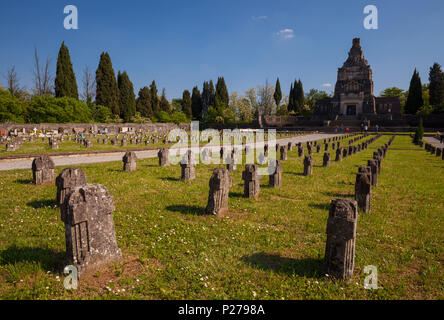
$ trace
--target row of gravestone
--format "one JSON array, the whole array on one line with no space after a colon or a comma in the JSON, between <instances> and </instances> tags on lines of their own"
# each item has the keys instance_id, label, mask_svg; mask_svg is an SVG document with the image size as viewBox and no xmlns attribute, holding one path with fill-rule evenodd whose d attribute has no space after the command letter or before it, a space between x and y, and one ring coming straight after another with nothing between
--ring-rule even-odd
<instances>
[{"instance_id":1,"label":"row of gravestone","mask_svg":"<svg viewBox=\"0 0 444 320\"><path fill-rule=\"evenodd\" d=\"M115 209L114 200L104 185L96 184L88 184L84 172L79 168L64 168L54 180L54 163L50 157L44 155L34 159L32 166L34 183L39 185L55 183L57 187L56 200L61 212L61 219L65 226L65 233L66 251L68 263L73 264L77 269L79 277L88 271L95 270L105 264L121 259L122 255L117 244L112 214Z\"/></svg>"},{"instance_id":2,"label":"row of gravestone","mask_svg":"<svg viewBox=\"0 0 444 320\"><path fill-rule=\"evenodd\" d=\"M425 143L425 150L429 152L431 153L429 154L435 155L438 157L442 157L442 160L444 160L444 148L440 148L433 145L429 143Z\"/></svg>"}]
</instances>

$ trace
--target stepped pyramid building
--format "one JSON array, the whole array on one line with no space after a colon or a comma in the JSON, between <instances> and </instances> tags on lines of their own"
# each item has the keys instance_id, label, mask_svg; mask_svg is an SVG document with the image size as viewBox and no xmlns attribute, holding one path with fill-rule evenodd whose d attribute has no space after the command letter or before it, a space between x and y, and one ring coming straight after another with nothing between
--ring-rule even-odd
<instances>
[{"instance_id":1,"label":"stepped pyramid building","mask_svg":"<svg viewBox=\"0 0 444 320\"><path fill-rule=\"evenodd\" d=\"M337 80L333 98L321 99L316 101L315 109L313 114L314 118L328 120L343 119L370 120L394 118L400 116L401 110L399 97L391 98L374 97L373 86L372 70L368 62L364 57L359 38L355 38L347 59L338 71Z\"/></svg>"}]
</instances>

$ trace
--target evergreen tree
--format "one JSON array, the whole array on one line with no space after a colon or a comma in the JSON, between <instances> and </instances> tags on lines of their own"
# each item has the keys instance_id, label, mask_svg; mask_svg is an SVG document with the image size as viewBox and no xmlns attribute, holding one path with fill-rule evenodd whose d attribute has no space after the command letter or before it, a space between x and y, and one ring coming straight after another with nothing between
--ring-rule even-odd
<instances>
[{"instance_id":1,"label":"evergreen tree","mask_svg":"<svg viewBox=\"0 0 444 320\"><path fill-rule=\"evenodd\" d=\"M209 83L205 81L204 80L202 91L202 112L201 116L204 120L208 112L208 109L210 105L210 98Z\"/></svg>"},{"instance_id":2,"label":"evergreen tree","mask_svg":"<svg viewBox=\"0 0 444 320\"><path fill-rule=\"evenodd\" d=\"M423 122L422 118L420 118L419 125L416 130L414 138L414 143L420 143L418 142L422 141L424 133Z\"/></svg>"},{"instance_id":3,"label":"evergreen tree","mask_svg":"<svg viewBox=\"0 0 444 320\"><path fill-rule=\"evenodd\" d=\"M215 91L215 90L212 79L211 81L210 79L209 84L209 106L213 106L214 107L216 106Z\"/></svg>"},{"instance_id":4,"label":"evergreen tree","mask_svg":"<svg viewBox=\"0 0 444 320\"><path fill-rule=\"evenodd\" d=\"M229 100L229 96L227 88L223 77L219 77L217 82L216 84L215 103L217 105L223 105L224 107L228 106Z\"/></svg>"},{"instance_id":5,"label":"evergreen tree","mask_svg":"<svg viewBox=\"0 0 444 320\"><path fill-rule=\"evenodd\" d=\"M119 70L118 77L119 99L120 117L126 122L130 122L131 118L135 116L136 108L136 103L133 85L130 80L126 72L120 73Z\"/></svg>"},{"instance_id":6,"label":"evergreen tree","mask_svg":"<svg viewBox=\"0 0 444 320\"><path fill-rule=\"evenodd\" d=\"M136 104L136 108L137 112L139 112L142 117L145 117L152 118L153 114L152 105L151 93L148 87L146 86L139 90L138 98Z\"/></svg>"},{"instance_id":7,"label":"evergreen tree","mask_svg":"<svg viewBox=\"0 0 444 320\"><path fill-rule=\"evenodd\" d=\"M192 95L191 100L192 104L191 105L192 111L192 115L194 119L201 120L202 108L202 97L199 90L197 86L195 86L192 91Z\"/></svg>"},{"instance_id":8,"label":"evergreen tree","mask_svg":"<svg viewBox=\"0 0 444 320\"><path fill-rule=\"evenodd\" d=\"M156 115L159 111L160 113L160 103L157 90L156 84L154 80L153 79L151 86L150 84L151 102L153 113Z\"/></svg>"},{"instance_id":9,"label":"evergreen tree","mask_svg":"<svg viewBox=\"0 0 444 320\"><path fill-rule=\"evenodd\" d=\"M162 90L162 92L160 102L160 107L161 111L162 111L166 112L170 114L171 112L170 104L166 97L166 92L164 87Z\"/></svg>"},{"instance_id":10,"label":"evergreen tree","mask_svg":"<svg viewBox=\"0 0 444 320\"><path fill-rule=\"evenodd\" d=\"M190 92L188 90L184 90L182 98L182 111L190 120L192 116L192 105Z\"/></svg>"},{"instance_id":11,"label":"evergreen tree","mask_svg":"<svg viewBox=\"0 0 444 320\"><path fill-rule=\"evenodd\" d=\"M423 106L422 87L421 80L419 74L416 70L416 67L410 82L409 91L405 107L405 112L411 114L416 114L419 109Z\"/></svg>"},{"instance_id":12,"label":"evergreen tree","mask_svg":"<svg viewBox=\"0 0 444 320\"><path fill-rule=\"evenodd\" d=\"M274 98L276 105L276 107L279 107L280 102L282 98L282 93L280 85L279 79L278 77L276 83L275 87Z\"/></svg>"},{"instance_id":13,"label":"evergreen tree","mask_svg":"<svg viewBox=\"0 0 444 320\"><path fill-rule=\"evenodd\" d=\"M429 89L430 105L435 106L440 105L444 103L444 74L441 69L441 67L438 63L434 63L434 65L430 68L429 77Z\"/></svg>"},{"instance_id":14,"label":"evergreen tree","mask_svg":"<svg viewBox=\"0 0 444 320\"><path fill-rule=\"evenodd\" d=\"M297 87L296 88L294 98L295 96L295 104L296 110L299 115L302 115L304 108L305 99L304 95L303 86L301 80L299 79L297 83Z\"/></svg>"},{"instance_id":15,"label":"evergreen tree","mask_svg":"<svg viewBox=\"0 0 444 320\"><path fill-rule=\"evenodd\" d=\"M54 88L56 97L70 97L78 99L78 89L74 72L70 57L69 50L65 45L63 41L58 54L57 67Z\"/></svg>"},{"instance_id":16,"label":"evergreen tree","mask_svg":"<svg viewBox=\"0 0 444 320\"><path fill-rule=\"evenodd\" d=\"M294 109L294 91L293 84L291 84L289 95L289 99L287 108L288 112L294 111L295 107Z\"/></svg>"},{"instance_id":17,"label":"evergreen tree","mask_svg":"<svg viewBox=\"0 0 444 320\"><path fill-rule=\"evenodd\" d=\"M115 75L109 54L105 52L103 52L100 57L99 65L96 71L96 105L100 105L108 107L114 115L120 115L119 104L119 91Z\"/></svg>"}]
</instances>

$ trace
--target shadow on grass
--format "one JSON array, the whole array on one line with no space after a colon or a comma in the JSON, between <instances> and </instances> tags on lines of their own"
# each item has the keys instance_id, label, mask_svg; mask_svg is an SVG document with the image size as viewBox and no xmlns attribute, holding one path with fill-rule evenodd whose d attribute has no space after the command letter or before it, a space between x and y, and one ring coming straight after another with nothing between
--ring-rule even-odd
<instances>
[{"instance_id":1,"label":"shadow on grass","mask_svg":"<svg viewBox=\"0 0 444 320\"><path fill-rule=\"evenodd\" d=\"M51 207L52 208L57 205L57 203L55 199L45 199L43 200L33 200L28 202L27 205L36 209L47 207Z\"/></svg>"},{"instance_id":2,"label":"shadow on grass","mask_svg":"<svg viewBox=\"0 0 444 320\"><path fill-rule=\"evenodd\" d=\"M66 262L66 252L59 252L49 249L38 248L28 247L18 247L14 245L5 250L0 252L0 265L2 266L14 264L24 262L30 263L34 262L39 264L46 271L61 272Z\"/></svg>"},{"instance_id":3,"label":"shadow on grass","mask_svg":"<svg viewBox=\"0 0 444 320\"><path fill-rule=\"evenodd\" d=\"M151 164L144 164L143 167L155 167L159 168L160 167L157 163L157 165Z\"/></svg>"},{"instance_id":4,"label":"shadow on grass","mask_svg":"<svg viewBox=\"0 0 444 320\"><path fill-rule=\"evenodd\" d=\"M283 172L285 173L294 175L299 176L304 176L303 172Z\"/></svg>"},{"instance_id":5,"label":"shadow on grass","mask_svg":"<svg viewBox=\"0 0 444 320\"><path fill-rule=\"evenodd\" d=\"M162 177L159 179L167 181L175 181L173 182L181 181L180 178L172 177Z\"/></svg>"},{"instance_id":6,"label":"shadow on grass","mask_svg":"<svg viewBox=\"0 0 444 320\"><path fill-rule=\"evenodd\" d=\"M271 254L262 252L244 256L240 259L251 266L265 271L270 270L277 273L296 274L303 277L320 278L322 275L322 268L323 260L310 258L302 259L297 259L282 257L277 254Z\"/></svg>"},{"instance_id":7,"label":"shadow on grass","mask_svg":"<svg viewBox=\"0 0 444 320\"><path fill-rule=\"evenodd\" d=\"M322 192L322 194L333 198L354 198L354 194L344 193L328 192Z\"/></svg>"},{"instance_id":8,"label":"shadow on grass","mask_svg":"<svg viewBox=\"0 0 444 320\"><path fill-rule=\"evenodd\" d=\"M312 208L326 210L328 211L329 209L330 203L321 204L317 203L311 203L307 205Z\"/></svg>"},{"instance_id":9,"label":"shadow on grass","mask_svg":"<svg viewBox=\"0 0 444 320\"><path fill-rule=\"evenodd\" d=\"M123 170L119 169L109 169L106 171L111 172L123 172Z\"/></svg>"},{"instance_id":10,"label":"shadow on grass","mask_svg":"<svg viewBox=\"0 0 444 320\"><path fill-rule=\"evenodd\" d=\"M244 196L244 194L239 192L229 192L229 198L243 198Z\"/></svg>"},{"instance_id":11,"label":"shadow on grass","mask_svg":"<svg viewBox=\"0 0 444 320\"><path fill-rule=\"evenodd\" d=\"M33 180L31 179L18 179L14 181L14 183L26 185L29 184L33 184Z\"/></svg>"},{"instance_id":12,"label":"shadow on grass","mask_svg":"<svg viewBox=\"0 0 444 320\"><path fill-rule=\"evenodd\" d=\"M174 212L179 212L183 214L202 215L205 213L205 208L199 206L179 205L172 205L166 207L166 210Z\"/></svg>"}]
</instances>

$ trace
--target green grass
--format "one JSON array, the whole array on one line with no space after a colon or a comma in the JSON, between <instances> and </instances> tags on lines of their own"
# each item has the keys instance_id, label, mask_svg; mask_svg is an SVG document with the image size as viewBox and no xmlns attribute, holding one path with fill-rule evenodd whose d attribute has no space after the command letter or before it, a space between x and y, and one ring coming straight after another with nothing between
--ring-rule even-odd
<instances>
[{"instance_id":1,"label":"green grass","mask_svg":"<svg viewBox=\"0 0 444 320\"><path fill-rule=\"evenodd\" d=\"M64 290L60 268L64 266L65 237L59 209L55 207L56 186L36 186L32 184L32 170L0 171L0 299L245 299L444 299L444 273L442 262L444 241L442 237L443 223L444 161L412 144L409 137L396 137L391 147L410 150L389 150L376 186L372 190L372 213L360 213L358 220L354 276L351 282L335 281L323 276L321 270L325 247L328 208L332 197L353 197L355 175L359 165L365 164L377 147L388 141L391 136L383 136L370 145L368 149L338 162L332 161L330 167L321 167L323 152L314 154L313 176L304 177L302 159L297 156L297 147L288 153L288 160L283 162L283 188L273 189L268 187L268 177L262 177L260 195L257 201L242 197L241 165L232 175L234 183L230 189L229 214L223 217L201 215L206 205L213 166L197 165L195 181L179 182L180 166L159 167L156 159L138 160L136 173L122 173L122 162L81 166L89 182L103 184L114 197L116 205L114 219L118 244L124 255L124 261L105 268L89 278L81 280L77 291ZM374 265L378 267L380 289L367 291L363 286L365 265Z\"/></svg>"}]
</instances>

